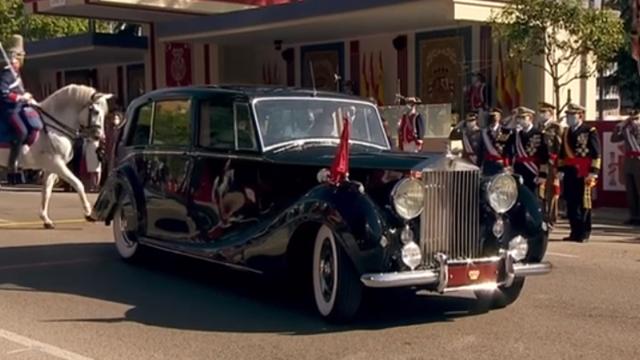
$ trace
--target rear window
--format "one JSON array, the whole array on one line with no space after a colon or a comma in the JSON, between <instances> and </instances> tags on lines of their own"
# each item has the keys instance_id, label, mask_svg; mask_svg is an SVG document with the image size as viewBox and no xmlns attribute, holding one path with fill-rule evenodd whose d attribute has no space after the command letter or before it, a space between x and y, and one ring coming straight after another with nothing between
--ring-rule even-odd
<instances>
[{"instance_id":1,"label":"rear window","mask_svg":"<svg viewBox=\"0 0 640 360\"><path fill-rule=\"evenodd\" d=\"M190 104L190 100L165 100L156 102L153 123L153 131L152 144L159 145L188 146L191 142L191 128L190 124L191 120Z\"/></svg>"}]
</instances>

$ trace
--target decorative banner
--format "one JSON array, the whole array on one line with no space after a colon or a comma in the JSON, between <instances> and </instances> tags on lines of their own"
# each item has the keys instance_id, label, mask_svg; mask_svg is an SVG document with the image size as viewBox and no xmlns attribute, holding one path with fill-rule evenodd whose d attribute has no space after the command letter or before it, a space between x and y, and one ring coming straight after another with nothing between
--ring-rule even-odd
<instances>
[{"instance_id":1,"label":"decorative banner","mask_svg":"<svg viewBox=\"0 0 640 360\"><path fill-rule=\"evenodd\" d=\"M426 104L456 104L455 108L459 110L462 106L461 102L462 80L463 74L462 64L464 64L463 39L461 36L448 37L422 40L419 42L420 76L419 82L420 86L419 91L419 95Z\"/></svg>"},{"instance_id":2,"label":"decorative banner","mask_svg":"<svg viewBox=\"0 0 640 360\"><path fill-rule=\"evenodd\" d=\"M625 191L624 180L624 143L612 143L610 139L612 132L603 132L603 189L605 191Z\"/></svg>"},{"instance_id":3,"label":"decorative banner","mask_svg":"<svg viewBox=\"0 0 640 360\"><path fill-rule=\"evenodd\" d=\"M627 206L623 175L623 167L624 161L623 150L621 150L622 143L610 143L610 137L615 127L620 122L614 121L593 121L586 124L596 127L599 135L602 151L602 168L600 176L601 180L598 181L596 191L594 195L594 207L608 207L623 208Z\"/></svg>"},{"instance_id":4,"label":"decorative banner","mask_svg":"<svg viewBox=\"0 0 640 360\"><path fill-rule=\"evenodd\" d=\"M168 87L187 86L192 84L191 65L191 48L190 44L184 43L167 43L165 46L165 64L166 84Z\"/></svg>"},{"instance_id":5,"label":"decorative banner","mask_svg":"<svg viewBox=\"0 0 640 360\"><path fill-rule=\"evenodd\" d=\"M316 90L340 91L340 83L336 81L336 74L343 77L344 51L344 43L336 43L334 44L328 44L307 46L301 47L301 69L302 87L307 88L312 88L313 82L310 75L314 73ZM311 71L310 64L313 64L313 71Z\"/></svg>"}]
</instances>

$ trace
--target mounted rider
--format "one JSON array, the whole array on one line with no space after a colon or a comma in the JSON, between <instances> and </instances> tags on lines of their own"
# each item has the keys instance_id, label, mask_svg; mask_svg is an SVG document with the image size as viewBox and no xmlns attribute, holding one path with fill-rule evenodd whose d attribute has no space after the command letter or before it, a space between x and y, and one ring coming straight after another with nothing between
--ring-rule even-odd
<instances>
[{"instance_id":1,"label":"mounted rider","mask_svg":"<svg viewBox=\"0 0 640 360\"><path fill-rule=\"evenodd\" d=\"M18 165L20 154L26 154L39 137L39 133L42 128L42 122L38 113L29 105L36 103L32 95L25 91L20 76L20 71L23 66L25 56L23 36L14 35L7 50L7 54L9 63L0 71L0 122L7 124L14 134L14 140L10 142L10 152L7 177L9 184L18 184L23 182L22 176L18 171Z\"/></svg>"}]
</instances>

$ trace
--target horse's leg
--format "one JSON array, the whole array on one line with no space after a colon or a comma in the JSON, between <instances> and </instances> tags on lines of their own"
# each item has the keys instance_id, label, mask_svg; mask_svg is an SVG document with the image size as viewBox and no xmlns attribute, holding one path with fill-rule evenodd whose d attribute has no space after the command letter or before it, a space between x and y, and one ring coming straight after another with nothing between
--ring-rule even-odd
<instances>
[{"instance_id":1,"label":"horse's leg","mask_svg":"<svg viewBox=\"0 0 640 360\"><path fill-rule=\"evenodd\" d=\"M57 168L57 173L61 178L72 186L78 194L80 198L83 207L85 219L88 221L94 221L91 217L91 206L88 200L85 190L84 186L82 183L64 163L61 159L56 159L55 163Z\"/></svg>"},{"instance_id":2,"label":"horse's leg","mask_svg":"<svg viewBox=\"0 0 640 360\"><path fill-rule=\"evenodd\" d=\"M52 190L58 178L57 174L51 173L45 173L43 177L42 200L40 217L42 220L46 229L53 229L54 225L52 221L48 215L48 210L50 199L52 194Z\"/></svg>"}]
</instances>

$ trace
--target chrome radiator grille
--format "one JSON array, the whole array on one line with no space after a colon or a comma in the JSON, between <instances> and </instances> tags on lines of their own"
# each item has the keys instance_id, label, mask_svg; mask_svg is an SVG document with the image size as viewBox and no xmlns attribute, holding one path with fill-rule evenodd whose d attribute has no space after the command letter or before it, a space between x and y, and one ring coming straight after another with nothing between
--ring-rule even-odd
<instances>
[{"instance_id":1,"label":"chrome radiator grille","mask_svg":"<svg viewBox=\"0 0 640 360\"><path fill-rule=\"evenodd\" d=\"M423 181L425 185L425 198L424 209L421 220L421 245L426 265L434 265L434 255L441 251L451 259L462 259L478 257L481 253L480 224L480 171L472 171L427 171L423 173Z\"/></svg>"}]
</instances>

